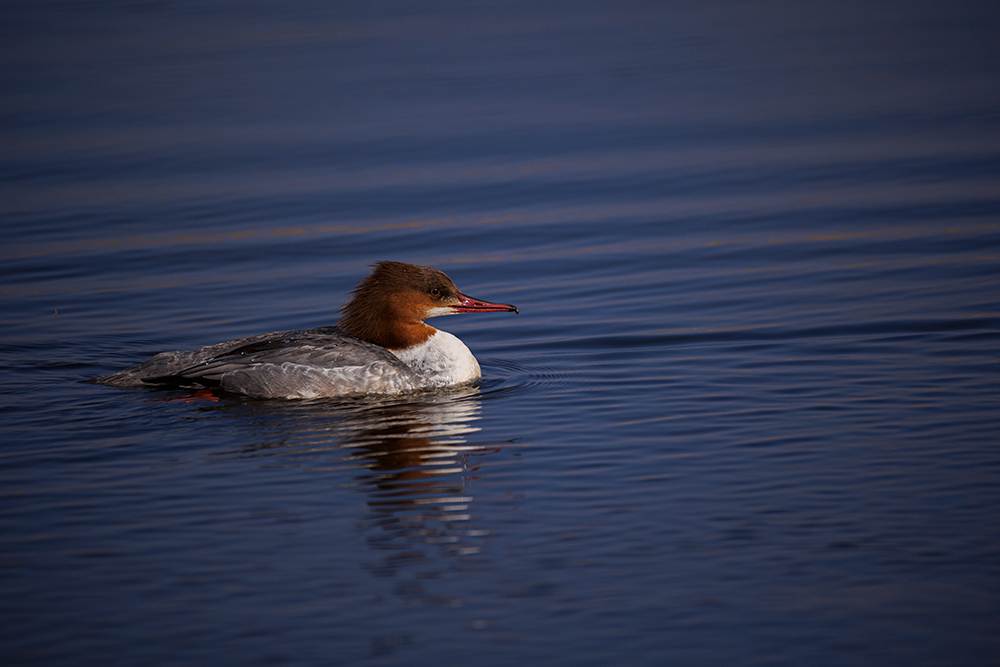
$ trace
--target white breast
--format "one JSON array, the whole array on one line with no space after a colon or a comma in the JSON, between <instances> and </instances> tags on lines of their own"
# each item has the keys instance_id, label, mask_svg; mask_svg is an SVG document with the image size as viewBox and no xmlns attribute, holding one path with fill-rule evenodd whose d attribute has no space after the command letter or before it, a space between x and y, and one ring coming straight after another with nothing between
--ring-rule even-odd
<instances>
[{"instance_id":1,"label":"white breast","mask_svg":"<svg viewBox=\"0 0 1000 667\"><path fill-rule=\"evenodd\" d=\"M481 371L478 362L464 343L455 336L438 329L435 334L421 344L402 350L391 350L395 355L433 386L445 386L469 382L481 378Z\"/></svg>"}]
</instances>

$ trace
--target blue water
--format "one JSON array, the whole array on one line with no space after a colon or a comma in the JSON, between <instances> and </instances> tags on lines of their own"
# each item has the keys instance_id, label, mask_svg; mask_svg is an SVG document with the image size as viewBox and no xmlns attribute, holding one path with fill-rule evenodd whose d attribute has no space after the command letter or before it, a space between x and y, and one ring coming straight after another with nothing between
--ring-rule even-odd
<instances>
[{"instance_id":1,"label":"blue water","mask_svg":"<svg viewBox=\"0 0 1000 667\"><path fill-rule=\"evenodd\" d=\"M0 29L0 663L13 665L256 664L391 665L993 665L1000 654L1000 111L1000 11L991 3L544 3L484 3L5 3ZM483 365L482 385L438 394L365 400L260 401L153 390L121 390L77 382L170 351L258 333L331 324L344 297L380 258L436 266L476 297L518 305L521 314L470 315L433 321L464 339Z\"/></svg>"}]
</instances>

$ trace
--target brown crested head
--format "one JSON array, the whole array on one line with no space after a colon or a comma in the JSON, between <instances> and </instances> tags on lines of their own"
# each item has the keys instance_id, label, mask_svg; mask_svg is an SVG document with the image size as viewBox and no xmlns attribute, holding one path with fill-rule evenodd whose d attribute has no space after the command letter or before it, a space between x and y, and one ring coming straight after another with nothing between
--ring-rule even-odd
<instances>
[{"instance_id":1,"label":"brown crested head","mask_svg":"<svg viewBox=\"0 0 1000 667\"><path fill-rule=\"evenodd\" d=\"M436 269L392 261L382 261L375 264L372 272L351 292L352 298L341 310L339 327L358 338L391 349L404 349L423 342L437 331L422 321L430 317L467 312L517 311L515 306L487 302L469 297L461 293L447 275Z\"/></svg>"}]
</instances>

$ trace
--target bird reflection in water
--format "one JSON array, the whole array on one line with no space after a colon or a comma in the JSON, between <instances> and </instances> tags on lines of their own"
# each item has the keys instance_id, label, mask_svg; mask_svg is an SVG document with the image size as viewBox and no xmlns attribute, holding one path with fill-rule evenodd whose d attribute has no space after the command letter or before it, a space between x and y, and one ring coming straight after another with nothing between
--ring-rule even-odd
<instances>
[{"instance_id":1,"label":"bird reflection in water","mask_svg":"<svg viewBox=\"0 0 1000 667\"><path fill-rule=\"evenodd\" d=\"M240 402L242 406L254 412L256 426L267 425L255 434L278 436L279 442L257 443L220 455L247 457L280 457L286 465L292 458L308 469L319 463L323 470L338 469L347 476L353 468L356 474L349 484L365 491L370 512L358 519L368 544L379 556L362 566L378 578L399 578L392 592L409 601L435 606L460 606L462 600L441 592L429 593L427 582L456 567L475 567L488 532L475 525L469 483L478 478L481 457L501 451L506 444L469 444L467 436L480 430L474 424L480 417L482 395L476 387L461 390L376 401L307 402L294 405L265 402ZM205 410L222 408L218 404Z\"/></svg>"},{"instance_id":2,"label":"bird reflection in water","mask_svg":"<svg viewBox=\"0 0 1000 667\"><path fill-rule=\"evenodd\" d=\"M457 557L474 557L487 533L472 526L472 498L467 485L478 468L475 459L499 448L467 444L466 436L480 429L470 425L479 418L480 406L478 396L468 396L461 400L425 404L415 411L413 404L388 406L378 410L378 417L357 433L352 459L365 461L366 471L357 479L369 494L369 515L362 520L368 543L381 556L366 566L374 575L380 577L397 577L405 571L412 576L396 585L394 593L435 606L458 606L462 601L446 595L428 593L424 582L441 576L441 567Z\"/></svg>"}]
</instances>

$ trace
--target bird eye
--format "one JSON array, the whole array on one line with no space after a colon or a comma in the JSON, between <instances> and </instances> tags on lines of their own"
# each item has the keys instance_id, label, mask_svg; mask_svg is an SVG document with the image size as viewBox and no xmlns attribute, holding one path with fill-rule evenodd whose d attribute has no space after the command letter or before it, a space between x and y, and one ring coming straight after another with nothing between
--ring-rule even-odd
<instances>
[{"instance_id":1,"label":"bird eye","mask_svg":"<svg viewBox=\"0 0 1000 667\"><path fill-rule=\"evenodd\" d=\"M437 287L433 287L430 292L433 296L439 296L440 294L440 289Z\"/></svg>"}]
</instances>

